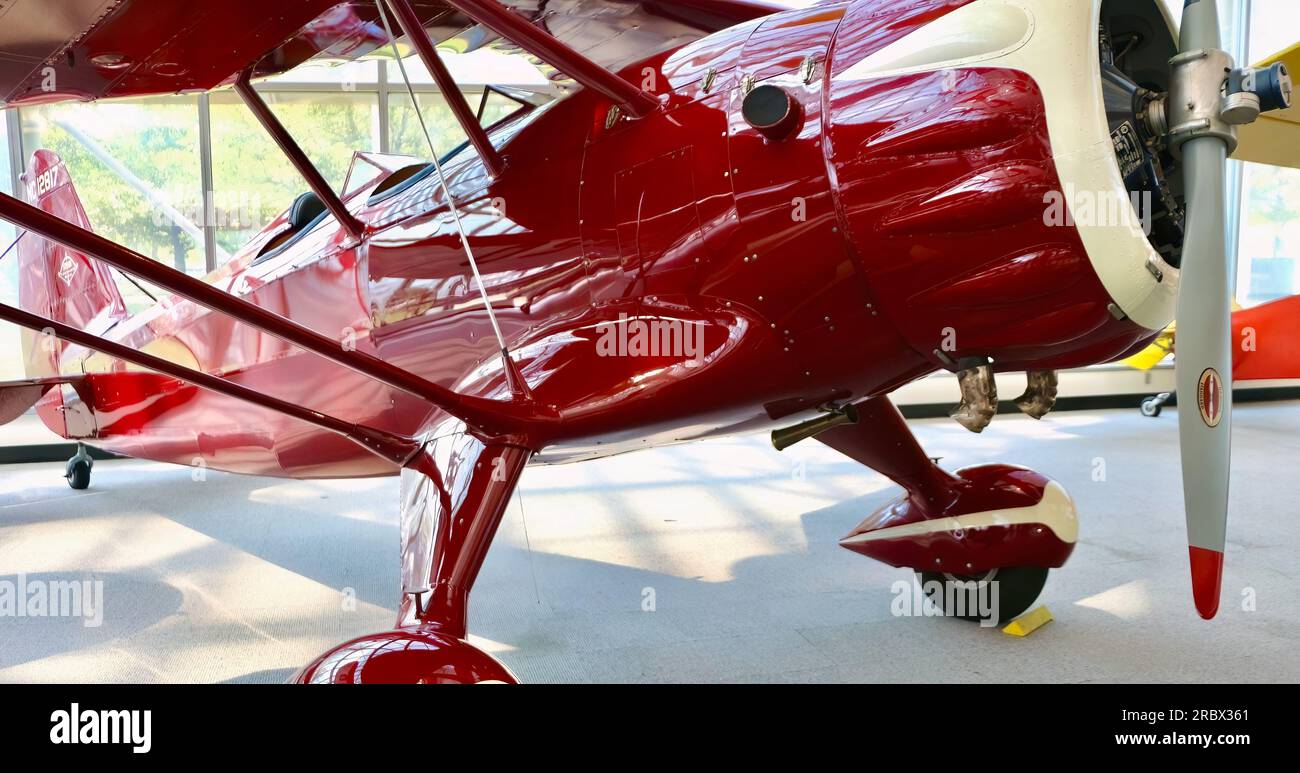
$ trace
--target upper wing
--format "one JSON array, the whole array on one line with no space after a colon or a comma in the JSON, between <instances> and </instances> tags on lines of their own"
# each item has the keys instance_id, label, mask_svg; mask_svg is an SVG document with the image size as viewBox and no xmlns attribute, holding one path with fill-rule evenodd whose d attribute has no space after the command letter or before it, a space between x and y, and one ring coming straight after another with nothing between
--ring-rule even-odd
<instances>
[{"instance_id":1,"label":"upper wing","mask_svg":"<svg viewBox=\"0 0 1300 773\"><path fill-rule=\"evenodd\" d=\"M76 99L82 100L208 90L229 82L251 66L254 77L283 73L312 58L356 59L388 43L373 0L185 0L12 0L0 3L0 102L10 105ZM783 9L763 0L506 0L506 4L545 28L563 42L607 68L614 69L738 23ZM459 50L501 43L497 38L445 3L434 0L414 0L413 7L433 38Z\"/></svg>"},{"instance_id":2,"label":"upper wing","mask_svg":"<svg viewBox=\"0 0 1300 773\"><path fill-rule=\"evenodd\" d=\"M1285 167L1300 168L1300 104L1287 109L1263 114L1254 123L1238 127L1240 145L1233 158L1240 160ZM1256 67L1266 67L1280 61L1285 63L1292 74L1300 73L1300 43L1259 63Z\"/></svg>"}]
</instances>

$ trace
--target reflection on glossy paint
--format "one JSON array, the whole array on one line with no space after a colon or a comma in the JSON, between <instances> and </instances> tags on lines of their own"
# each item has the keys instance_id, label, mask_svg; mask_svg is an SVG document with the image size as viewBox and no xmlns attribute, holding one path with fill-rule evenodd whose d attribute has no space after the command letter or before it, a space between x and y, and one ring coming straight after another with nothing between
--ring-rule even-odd
<instances>
[{"instance_id":1,"label":"reflection on glossy paint","mask_svg":"<svg viewBox=\"0 0 1300 773\"><path fill-rule=\"evenodd\" d=\"M450 158L445 170L512 359L535 399L563 417L548 434L524 439L545 463L587 458L668 442L796 423L823 408L891 390L941 367L934 338L944 326L960 329L958 356L993 356L1001 369L1061 367L1107 359L1138 343L1149 332L1115 319L1073 229L1045 230L1034 197L1058 187L1039 89L1025 73L992 69L861 79L840 77L855 64L964 2L857 0L777 14L641 55L625 74L652 73L666 108L645 120L606 122L610 102L588 91L505 120L490 133L507 166L493 179L472 152ZM368 229L356 247L329 218L270 259L252 259L288 222L279 217L209 280L221 288L441 385L475 396L504 399L510 394L497 344L436 175L371 204L369 193L410 159L362 153L348 182L347 206ZM213 469L302 477L394 475L395 466L292 420L172 381L90 360L93 376L83 394L47 395L46 417L63 398L94 410L87 431L98 444L136 456L188 464L197 454ZM165 297L154 309L114 324L108 336L341 419L403 434L419 434L446 418L419 399L377 384L191 303ZM673 320L703 330L699 362L666 356L604 357L597 351L602 324L637 318ZM749 82L777 85L799 102L803 119L793 137L772 143L741 116L739 92ZM67 346L60 364L75 372L88 354Z\"/></svg>"}]
</instances>

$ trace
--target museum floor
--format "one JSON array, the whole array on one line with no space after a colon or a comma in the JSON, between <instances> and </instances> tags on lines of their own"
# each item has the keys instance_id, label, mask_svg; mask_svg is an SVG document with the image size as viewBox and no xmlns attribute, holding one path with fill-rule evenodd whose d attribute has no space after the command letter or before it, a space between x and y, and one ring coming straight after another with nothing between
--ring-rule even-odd
<instances>
[{"instance_id":1,"label":"museum floor","mask_svg":"<svg viewBox=\"0 0 1300 773\"><path fill-rule=\"evenodd\" d=\"M1043 598L1056 620L1024 640L955 620L893 616L891 584L911 576L838 548L837 539L896 492L890 482L811 441L778 455L761 435L645 452L582 465L528 469L492 551L471 600L471 637L529 682L1300 681L1300 473L1300 403L1241 404L1236 411L1232 507L1222 612L1212 623L1197 618L1190 596L1177 457L1176 413L1149 420L1133 410L1057 414L1040 423L1003 415L980 437L944 420L912 422L927 451L950 469L991 460L1028 465L1063 482L1081 511L1081 541L1068 566L1052 573ZM135 461L97 462L91 490L75 493L63 483L61 463L0 466L0 580L102 578L105 598L103 625L89 628L78 618L0 617L0 682L278 682L334 643L391 625L397 592L397 480L295 482L211 473L195 482L189 469Z\"/></svg>"}]
</instances>

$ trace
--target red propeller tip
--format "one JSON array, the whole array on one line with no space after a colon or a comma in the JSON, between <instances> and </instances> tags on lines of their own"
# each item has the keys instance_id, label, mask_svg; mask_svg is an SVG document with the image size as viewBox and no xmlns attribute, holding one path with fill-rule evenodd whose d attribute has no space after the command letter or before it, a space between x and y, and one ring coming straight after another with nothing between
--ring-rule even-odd
<instances>
[{"instance_id":1,"label":"red propeller tip","mask_svg":"<svg viewBox=\"0 0 1300 773\"><path fill-rule=\"evenodd\" d=\"M1196 607L1202 618L1209 620L1216 616L1220 603L1223 562L1223 552L1191 546L1189 548L1193 591Z\"/></svg>"}]
</instances>

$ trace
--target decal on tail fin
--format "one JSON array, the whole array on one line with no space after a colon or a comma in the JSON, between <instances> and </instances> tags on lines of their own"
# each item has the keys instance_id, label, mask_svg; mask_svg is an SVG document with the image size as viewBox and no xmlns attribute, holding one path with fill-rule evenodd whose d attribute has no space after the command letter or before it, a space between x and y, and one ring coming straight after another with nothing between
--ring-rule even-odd
<instances>
[{"instance_id":1,"label":"decal on tail fin","mask_svg":"<svg viewBox=\"0 0 1300 773\"><path fill-rule=\"evenodd\" d=\"M126 318L127 309L107 266L81 253L28 233L19 240L17 247L19 266L19 302L22 309L84 329L96 328L105 321ZM51 150L39 150L34 153L22 178L28 203L89 231L91 225L63 161ZM34 377L58 376L62 343L49 336L24 333L23 348L27 375Z\"/></svg>"}]
</instances>

